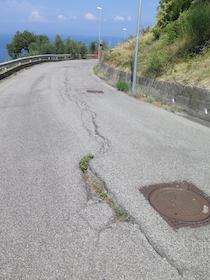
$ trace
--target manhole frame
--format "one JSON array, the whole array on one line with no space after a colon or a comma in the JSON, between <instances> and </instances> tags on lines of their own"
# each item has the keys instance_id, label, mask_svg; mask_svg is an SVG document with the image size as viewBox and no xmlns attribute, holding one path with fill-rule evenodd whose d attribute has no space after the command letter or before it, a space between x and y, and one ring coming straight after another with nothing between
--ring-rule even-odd
<instances>
[{"instance_id":1,"label":"manhole frame","mask_svg":"<svg viewBox=\"0 0 210 280\"><path fill-rule=\"evenodd\" d=\"M90 89L86 90L87 93L100 94L104 94L104 91L100 90L91 90Z\"/></svg>"},{"instance_id":2,"label":"manhole frame","mask_svg":"<svg viewBox=\"0 0 210 280\"><path fill-rule=\"evenodd\" d=\"M173 188L177 186L178 185L183 188L189 191L191 191L199 195L201 195L210 205L210 197L208 196L202 191L192 183L185 181L173 181L175 182L157 184L146 186L140 187L139 190L144 196L148 201L152 208L175 230L180 228L187 227L195 228L203 226L208 225L210 224L210 215L205 219L201 221L195 222L189 221L191 222L185 221L183 221L176 219L171 218L161 213L151 204L150 200L150 196L152 192L158 189L168 188L173 187Z\"/></svg>"}]
</instances>

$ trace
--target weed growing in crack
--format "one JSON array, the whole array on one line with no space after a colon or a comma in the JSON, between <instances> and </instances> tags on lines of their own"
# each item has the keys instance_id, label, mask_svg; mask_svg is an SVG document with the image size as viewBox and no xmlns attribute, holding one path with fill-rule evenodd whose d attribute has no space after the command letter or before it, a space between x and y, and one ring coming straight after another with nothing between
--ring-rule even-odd
<instances>
[{"instance_id":1,"label":"weed growing in crack","mask_svg":"<svg viewBox=\"0 0 210 280\"><path fill-rule=\"evenodd\" d=\"M129 215L125 209L119 205L115 199L112 196L105 188L104 186L104 182L89 168L89 161L95 157L91 154L88 154L81 159L79 165L81 170L84 174L84 176L83 177L90 188L90 191L98 195L99 198L108 204L110 208L112 208L113 212L115 213L115 217L116 221L121 222L125 222L129 221Z\"/></svg>"},{"instance_id":2,"label":"weed growing in crack","mask_svg":"<svg viewBox=\"0 0 210 280\"><path fill-rule=\"evenodd\" d=\"M108 197L108 193L106 192L101 192L100 195L99 195L102 200L106 200Z\"/></svg>"},{"instance_id":3,"label":"weed growing in crack","mask_svg":"<svg viewBox=\"0 0 210 280\"><path fill-rule=\"evenodd\" d=\"M90 154L89 154L85 156L84 156L80 161L79 165L82 172L84 173L88 170L89 162L90 160L94 158L94 155Z\"/></svg>"},{"instance_id":4,"label":"weed growing in crack","mask_svg":"<svg viewBox=\"0 0 210 280\"><path fill-rule=\"evenodd\" d=\"M129 220L129 216L126 210L120 206L115 206L114 209L115 215L116 213L116 218L120 221L125 221Z\"/></svg>"}]
</instances>

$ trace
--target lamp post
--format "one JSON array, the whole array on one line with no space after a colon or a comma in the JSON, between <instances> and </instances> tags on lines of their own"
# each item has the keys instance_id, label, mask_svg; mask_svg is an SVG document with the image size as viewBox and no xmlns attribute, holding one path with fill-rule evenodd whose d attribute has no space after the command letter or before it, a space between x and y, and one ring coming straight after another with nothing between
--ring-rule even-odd
<instances>
[{"instance_id":1,"label":"lamp post","mask_svg":"<svg viewBox=\"0 0 210 280\"><path fill-rule=\"evenodd\" d=\"M122 31L123 29L124 37L124 42L126 40L127 30L127 28L123 28Z\"/></svg>"},{"instance_id":2,"label":"lamp post","mask_svg":"<svg viewBox=\"0 0 210 280\"><path fill-rule=\"evenodd\" d=\"M98 40L98 57L100 62L101 58L101 32L102 18L102 7L98 6L97 9L99 12L99 33L98 37L99 35Z\"/></svg>"},{"instance_id":3,"label":"lamp post","mask_svg":"<svg viewBox=\"0 0 210 280\"><path fill-rule=\"evenodd\" d=\"M138 10L137 27L136 41L135 48L134 61L133 74L132 89L132 93L135 97L136 93L136 85L137 73L138 57L139 42L140 32L140 27L142 12L142 1L144 0L138 0Z\"/></svg>"}]
</instances>

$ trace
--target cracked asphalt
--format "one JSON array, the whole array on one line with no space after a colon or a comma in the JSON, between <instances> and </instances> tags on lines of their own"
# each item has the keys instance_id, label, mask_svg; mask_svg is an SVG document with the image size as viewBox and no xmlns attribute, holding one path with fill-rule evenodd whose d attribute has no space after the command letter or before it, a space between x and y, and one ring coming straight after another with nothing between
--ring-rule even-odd
<instances>
[{"instance_id":1,"label":"cracked asphalt","mask_svg":"<svg viewBox=\"0 0 210 280\"><path fill-rule=\"evenodd\" d=\"M93 75L92 70L95 61L68 61L70 62L47 63L22 71L0 83L0 255L0 279L10 280L31 279L119 280L167 280L171 279L202 280L210 280L210 226L195 228L183 228L175 231L156 213L138 190L140 186L182 180L190 181L210 196L210 130L206 127L118 92ZM90 152L96 155L90 166L104 181L108 189L133 218L131 223L114 223L112 210L102 201L89 193L78 166L80 158ZM90 90L103 90L104 94L86 93Z\"/></svg>"}]
</instances>

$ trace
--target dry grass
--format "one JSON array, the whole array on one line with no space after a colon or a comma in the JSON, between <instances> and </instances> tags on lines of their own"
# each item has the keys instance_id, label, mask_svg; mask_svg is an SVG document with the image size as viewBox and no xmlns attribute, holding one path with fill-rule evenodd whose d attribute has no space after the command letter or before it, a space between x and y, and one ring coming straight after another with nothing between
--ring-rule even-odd
<instances>
[{"instance_id":1,"label":"dry grass","mask_svg":"<svg viewBox=\"0 0 210 280\"><path fill-rule=\"evenodd\" d=\"M130 217L126 210L118 204L118 203L110 193L106 190L104 182L90 169L89 165L89 161L95 157L91 154L88 154L81 159L79 164L80 168L83 173L83 177L88 187L90 192L98 195L98 197L109 205L112 209L115 215L114 216L114 221L117 222L124 222L129 221Z\"/></svg>"},{"instance_id":2,"label":"dry grass","mask_svg":"<svg viewBox=\"0 0 210 280\"><path fill-rule=\"evenodd\" d=\"M110 50L106 52L104 60L108 63L126 71L130 71L131 67L131 62L133 58L133 54L132 51L134 47L134 42L133 40L129 40L129 41L123 43L115 48Z\"/></svg>"},{"instance_id":3,"label":"dry grass","mask_svg":"<svg viewBox=\"0 0 210 280\"><path fill-rule=\"evenodd\" d=\"M176 64L174 66L171 70L169 70L161 76L162 81L163 80L167 80L171 81L171 80L182 83L183 84L187 84L193 86L199 86L203 87L210 88L210 51L209 51L205 54L196 56L190 59L187 59Z\"/></svg>"},{"instance_id":4,"label":"dry grass","mask_svg":"<svg viewBox=\"0 0 210 280\"><path fill-rule=\"evenodd\" d=\"M185 49L188 38L184 38L177 40L172 44L166 44L165 40L155 40L152 32L145 33L141 40L141 46L139 52L138 74L142 76L152 76L156 75L151 70L151 62L154 54L160 58L160 64L162 64L162 68L156 76L159 75L157 79L163 80L174 81L185 84L210 88L210 50L203 54L188 58L184 58L183 53ZM108 51L105 55L105 62L115 67L123 70L127 72L131 71L134 50L135 40L133 39L125 42L113 49Z\"/></svg>"}]
</instances>

